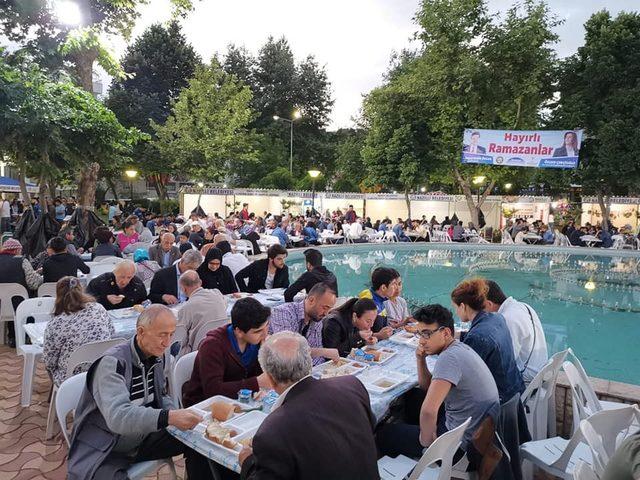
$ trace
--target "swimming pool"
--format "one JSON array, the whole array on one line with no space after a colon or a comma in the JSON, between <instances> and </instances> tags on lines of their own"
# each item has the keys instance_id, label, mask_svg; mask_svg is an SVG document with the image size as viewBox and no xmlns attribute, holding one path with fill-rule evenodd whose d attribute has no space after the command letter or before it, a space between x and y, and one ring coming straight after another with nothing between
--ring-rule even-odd
<instances>
[{"instance_id":1,"label":"swimming pool","mask_svg":"<svg viewBox=\"0 0 640 480\"><path fill-rule=\"evenodd\" d=\"M596 249L505 246L427 244L371 244L322 248L326 266L336 274L341 296L354 296L367 287L371 270L380 265L392 266L401 272L403 280L403 296L412 305L440 303L450 308L450 292L460 280L476 276L491 278L499 284L506 294L533 306L541 318L550 355L571 346L590 376L640 385L640 349L636 342L640 342L640 254L629 251L600 251ZM297 278L305 269L301 251L291 253L288 262L291 279Z\"/></svg>"}]
</instances>

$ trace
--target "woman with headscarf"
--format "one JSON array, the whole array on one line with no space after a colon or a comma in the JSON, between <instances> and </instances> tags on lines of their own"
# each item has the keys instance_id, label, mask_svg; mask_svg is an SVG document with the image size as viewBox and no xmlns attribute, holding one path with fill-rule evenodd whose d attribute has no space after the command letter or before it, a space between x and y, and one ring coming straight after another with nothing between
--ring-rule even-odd
<instances>
[{"instance_id":1,"label":"woman with headscarf","mask_svg":"<svg viewBox=\"0 0 640 480\"><path fill-rule=\"evenodd\" d=\"M228 294L235 293L239 291L233 275L230 269L226 266L222 264L222 251L217 248L210 248L207 252L203 263L198 267L197 271L202 281L202 287L206 289L217 289L223 294Z\"/></svg>"},{"instance_id":2,"label":"woman with headscarf","mask_svg":"<svg viewBox=\"0 0 640 480\"><path fill-rule=\"evenodd\" d=\"M161 268L157 261L151 261L147 250L143 248L135 249L133 259L136 265L136 276L143 282L150 282L155 274Z\"/></svg>"}]
</instances>

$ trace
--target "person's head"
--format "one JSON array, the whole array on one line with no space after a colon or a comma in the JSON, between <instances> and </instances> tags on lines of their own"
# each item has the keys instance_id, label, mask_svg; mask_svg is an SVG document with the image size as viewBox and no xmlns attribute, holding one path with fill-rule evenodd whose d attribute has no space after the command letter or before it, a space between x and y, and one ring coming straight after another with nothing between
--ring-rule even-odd
<instances>
[{"instance_id":1,"label":"person's head","mask_svg":"<svg viewBox=\"0 0 640 480\"><path fill-rule=\"evenodd\" d=\"M105 226L98 226L94 231L94 236L98 243L99 244L107 244L113 241L113 235L109 228Z\"/></svg>"},{"instance_id":2,"label":"person's head","mask_svg":"<svg viewBox=\"0 0 640 480\"><path fill-rule=\"evenodd\" d=\"M72 227L66 227L62 229L61 229L59 233L59 236L63 238L67 241L72 242L74 239L74 231Z\"/></svg>"},{"instance_id":3,"label":"person's head","mask_svg":"<svg viewBox=\"0 0 640 480\"><path fill-rule=\"evenodd\" d=\"M224 255L232 252L231 245L228 241L224 240L217 243L216 246L222 253L222 255Z\"/></svg>"},{"instance_id":4,"label":"person's head","mask_svg":"<svg viewBox=\"0 0 640 480\"><path fill-rule=\"evenodd\" d=\"M176 318L172 310L165 306L160 304L153 304L147 308L139 315L136 325L136 337L137 343L143 353L147 356L153 356L160 357L171 344L171 340L176 328Z\"/></svg>"},{"instance_id":5,"label":"person's head","mask_svg":"<svg viewBox=\"0 0 640 480\"><path fill-rule=\"evenodd\" d=\"M269 260L269 263L279 269L283 268L285 264L285 260L288 254L287 249L279 244L274 244L269 247L267 251L267 256Z\"/></svg>"},{"instance_id":6,"label":"person's head","mask_svg":"<svg viewBox=\"0 0 640 480\"><path fill-rule=\"evenodd\" d=\"M208 250L206 254L204 262L205 262L209 271L214 272L219 270L222 264L222 259L223 253L219 248L213 247Z\"/></svg>"},{"instance_id":7,"label":"person's head","mask_svg":"<svg viewBox=\"0 0 640 480\"><path fill-rule=\"evenodd\" d=\"M266 374L275 391L280 394L286 390L289 386L299 381L310 374L313 366L310 347L306 339L300 334L287 331L282 331L270 336L260 348L258 360L262 369Z\"/></svg>"},{"instance_id":8,"label":"person's head","mask_svg":"<svg viewBox=\"0 0 640 480\"><path fill-rule=\"evenodd\" d=\"M190 297L193 292L198 289L202 286L202 282L199 275L196 271L192 270L188 270L181 275L179 279L179 285L181 289L187 297Z\"/></svg>"},{"instance_id":9,"label":"person's head","mask_svg":"<svg viewBox=\"0 0 640 480\"><path fill-rule=\"evenodd\" d=\"M67 243L63 238L59 237L52 237L47 243L47 250L49 255L64 253L67 251Z\"/></svg>"},{"instance_id":10,"label":"person's head","mask_svg":"<svg viewBox=\"0 0 640 480\"><path fill-rule=\"evenodd\" d=\"M348 208L349 211L353 211L354 208L353 205L349 205Z\"/></svg>"},{"instance_id":11,"label":"person's head","mask_svg":"<svg viewBox=\"0 0 640 480\"><path fill-rule=\"evenodd\" d=\"M198 251L191 249L184 252L180 260L179 265L180 272L183 273L189 270L195 270L199 267L203 260L201 255Z\"/></svg>"},{"instance_id":12,"label":"person's head","mask_svg":"<svg viewBox=\"0 0 640 480\"><path fill-rule=\"evenodd\" d=\"M566 132L564 135L564 145L567 147L573 148L574 150L577 149L578 142L576 133L571 131L570 132Z\"/></svg>"},{"instance_id":13,"label":"person's head","mask_svg":"<svg viewBox=\"0 0 640 480\"><path fill-rule=\"evenodd\" d=\"M336 293L328 284L321 282L314 285L308 293L304 301L305 303L304 307L305 315L312 321L321 321L333 307L336 301Z\"/></svg>"},{"instance_id":14,"label":"person's head","mask_svg":"<svg viewBox=\"0 0 640 480\"><path fill-rule=\"evenodd\" d=\"M480 277L475 279L466 280L458 284L451 293L452 304L456 313L462 322L472 321L478 312L483 310L489 288L486 281Z\"/></svg>"},{"instance_id":15,"label":"person's head","mask_svg":"<svg viewBox=\"0 0 640 480\"><path fill-rule=\"evenodd\" d=\"M372 299L362 298L363 299L352 298L336 309L342 316L348 315L357 329L361 331L371 329L377 317L377 307L375 303Z\"/></svg>"},{"instance_id":16,"label":"person's head","mask_svg":"<svg viewBox=\"0 0 640 480\"><path fill-rule=\"evenodd\" d=\"M65 276L56 282L56 297L53 315L57 315L74 313L82 310L87 303L94 302L94 298L86 294L78 278L71 276Z\"/></svg>"},{"instance_id":17,"label":"person's head","mask_svg":"<svg viewBox=\"0 0 640 480\"><path fill-rule=\"evenodd\" d=\"M128 220L122 224L123 233L128 236L132 236L135 232L135 227L134 223Z\"/></svg>"},{"instance_id":18,"label":"person's head","mask_svg":"<svg viewBox=\"0 0 640 480\"><path fill-rule=\"evenodd\" d=\"M116 264L114 268L113 272L115 279L116 284L120 290L124 289L131 281L135 275L136 269L134 262L130 260L125 260Z\"/></svg>"},{"instance_id":19,"label":"person's head","mask_svg":"<svg viewBox=\"0 0 640 480\"><path fill-rule=\"evenodd\" d=\"M401 279L399 273L396 269L387 267L378 267L372 272L371 279L372 289L382 297L390 297L394 295L394 292L398 285Z\"/></svg>"},{"instance_id":20,"label":"person's head","mask_svg":"<svg viewBox=\"0 0 640 480\"><path fill-rule=\"evenodd\" d=\"M210 226L206 228L204 232L204 237L205 239L210 241L213 240L213 239L217 233L217 231L212 227Z\"/></svg>"},{"instance_id":21,"label":"person's head","mask_svg":"<svg viewBox=\"0 0 640 480\"><path fill-rule=\"evenodd\" d=\"M413 314L413 318L417 321L419 342L426 350L429 355L440 354L445 347L449 345L454 338L454 334L455 330L453 317L450 311L441 305L437 304L433 304L418 308Z\"/></svg>"},{"instance_id":22,"label":"person's head","mask_svg":"<svg viewBox=\"0 0 640 480\"><path fill-rule=\"evenodd\" d=\"M248 210L248 203L243 203L243 210Z\"/></svg>"},{"instance_id":23,"label":"person's head","mask_svg":"<svg viewBox=\"0 0 640 480\"><path fill-rule=\"evenodd\" d=\"M490 312L497 312L502 304L506 301L507 297L496 282L492 280L485 280L488 287L486 298L483 309Z\"/></svg>"},{"instance_id":24,"label":"person's head","mask_svg":"<svg viewBox=\"0 0 640 480\"><path fill-rule=\"evenodd\" d=\"M257 345L264 341L268 333L268 321L271 314L270 308L263 305L255 299L247 296L236 301L231 311L231 323L235 334L238 339L253 345Z\"/></svg>"},{"instance_id":25,"label":"person's head","mask_svg":"<svg viewBox=\"0 0 640 480\"><path fill-rule=\"evenodd\" d=\"M148 251L144 248L140 248L135 250L133 257L135 263L138 263L149 260L149 256Z\"/></svg>"},{"instance_id":26,"label":"person's head","mask_svg":"<svg viewBox=\"0 0 640 480\"><path fill-rule=\"evenodd\" d=\"M310 271L314 269L315 267L322 266L323 258L322 254L319 250L315 249L308 249L303 252L305 257L307 270Z\"/></svg>"},{"instance_id":27,"label":"person's head","mask_svg":"<svg viewBox=\"0 0 640 480\"><path fill-rule=\"evenodd\" d=\"M161 250L165 252L169 252L172 248L174 246L175 240L175 236L171 233L166 232L162 235L160 240L160 244Z\"/></svg>"},{"instance_id":28,"label":"person's head","mask_svg":"<svg viewBox=\"0 0 640 480\"><path fill-rule=\"evenodd\" d=\"M474 131L471 135L471 144L473 145L477 145L479 141L480 137L480 133L478 131Z\"/></svg>"},{"instance_id":29,"label":"person's head","mask_svg":"<svg viewBox=\"0 0 640 480\"><path fill-rule=\"evenodd\" d=\"M192 225L192 231L195 233L199 233L202 231L202 227L200 223L198 222L197 222Z\"/></svg>"},{"instance_id":30,"label":"person's head","mask_svg":"<svg viewBox=\"0 0 640 480\"><path fill-rule=\"evenodd\" d=\"M185 230L183 230L179 235L179 242L180 244L184 244L188 243L190 234L189 231Z\"/></svg>"}]
</instances>

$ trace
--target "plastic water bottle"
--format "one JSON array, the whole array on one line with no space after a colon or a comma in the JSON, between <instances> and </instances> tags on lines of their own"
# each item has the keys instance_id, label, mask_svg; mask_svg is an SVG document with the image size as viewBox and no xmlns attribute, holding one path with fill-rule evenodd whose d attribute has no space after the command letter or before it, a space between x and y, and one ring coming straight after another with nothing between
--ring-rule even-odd
<instances>
[{"instance_id":1,"label":"plastic water bottle","mask_svg":"<svg viewBox=\"0 0 640 480\"><path fill-rule=\"evenodd\" d=\"M147 299L148 300L144 300L141 304L145 309L149 307L152 303L151 301Z\"/></svg>"}]
</instances>

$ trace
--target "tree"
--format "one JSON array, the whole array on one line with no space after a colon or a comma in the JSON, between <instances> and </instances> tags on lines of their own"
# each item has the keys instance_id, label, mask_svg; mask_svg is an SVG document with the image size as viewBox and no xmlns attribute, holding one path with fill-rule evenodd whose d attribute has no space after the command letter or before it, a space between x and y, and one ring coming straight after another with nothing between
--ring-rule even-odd
<instances>
[{"instance_id":1,"label":"tree","mask_svg":"<svg viewBox=\"0 0 640 480\"><path fill-rule=\"evenodd\" d=\"M576 176L584 191L596 195L602 212L602 228L608 228L611 195L637 192L640 181L640 163L636 157L640 147L640 111L637 107L637 100L640 96L640 13L620 13L615 19L605 10L593 15L585 24L585 43L577 52L562 63L559 85L559 99L553 110L553 124L562 127L584 127L585 131L580 153L580 165Z\"/></svg>"},{"instance_id":2,"label":"tree","mask_svg":"<svg viewBox=\"0 0 640 480\"><path fill-rule=\"evenodd\" d=\"M336 147L335 168L336 174L333 189L337 191L350 192L355 192L360 191L360 187L366 177L366 170L361 152L363 147L366 134L364 130L360 129L356 130L347 129L343 129L336 132L338 138Z\"/></svg>"},{"instance_id":3,"label":"tree","mask_svg":"<svg viewBox=\"0 0 640 480\"><path fill-rule=\"evenodd\" d=\"M251 91L234 77L225 73L214 58L210 65L197 67L195 75L188 83L188 87L180 93L165 124L161 125L151 122L158 138L152 142L164 158L173 160L175 169L201 181L221 181L234 167L237 162L250 161L257 157L253 147L255 140L247 127L255 115L250 108Z\"/></svg>"}]
</instances>

